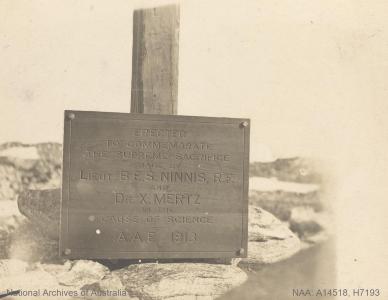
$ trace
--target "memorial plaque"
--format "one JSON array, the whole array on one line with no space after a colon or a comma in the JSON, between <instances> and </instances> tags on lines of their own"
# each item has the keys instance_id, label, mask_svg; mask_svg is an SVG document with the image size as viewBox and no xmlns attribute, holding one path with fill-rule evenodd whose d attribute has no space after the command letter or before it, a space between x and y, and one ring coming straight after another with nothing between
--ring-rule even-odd
<instances>
[{"instance_id":1,"label":"memorial plaque","mask_svg":"<svg viewBox=\"0 0 388 300\"><path fill-rule=\"evenodd\" d=\"M249 120L244 119L94 112L66 111L64 125L63 174L61 214L60 250L62 257L75 258L137 259L144 258L205 258L246 257L247 251L248 176L249 166Z\"/></svg>"}]
</instances>

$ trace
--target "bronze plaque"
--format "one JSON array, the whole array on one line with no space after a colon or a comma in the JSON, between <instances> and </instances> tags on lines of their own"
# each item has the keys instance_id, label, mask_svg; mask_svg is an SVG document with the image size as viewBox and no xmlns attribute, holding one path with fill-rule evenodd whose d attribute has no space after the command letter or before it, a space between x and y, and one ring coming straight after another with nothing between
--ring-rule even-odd
<instances>
[{"instance_id":1,"label":"bronze plaque","mask_svg":"<svg viewBox=\"0 0 388 300\"><path fill-rule=\"evenodd\" d=\"M248 180L249 160L249 119L155 115L120 113L66 111L64 125L63 175L61 211L60 248L61 255L71 258L139 259L152 258L203 258L246 257L247 247Z\"/></svg>"}]
</instances>

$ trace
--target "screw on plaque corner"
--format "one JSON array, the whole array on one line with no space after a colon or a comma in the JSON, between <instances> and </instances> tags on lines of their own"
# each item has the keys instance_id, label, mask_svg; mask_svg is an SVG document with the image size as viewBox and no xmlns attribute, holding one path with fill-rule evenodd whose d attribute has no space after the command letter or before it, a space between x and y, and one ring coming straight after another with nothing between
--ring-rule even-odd
<instances>
[{"instance_id":1,"label":"screw on plaque corner","mask_svg":"<svg viewBox=\"0 0 388 300\"><path fill-rule=\"evenodd\" d=\"M242 122L240 123L240 127L243 128L247 127L249 124L247 121Z\"/></svg>"},{"instance_id":2,"label":"screw on plaque corner","mask_svg":"<svg viewBox=\"0 0 388 300\"><path fill-rule=\"evenodd\" d=\"M242 256L243 255L245 254L245 249L244 248L240 248L238 251L238 255Z\"/></svg>"},{"instance_id":3,"label":"screw on plaque corner","mask_svg":"<svg viewBox=\"0 0 388 300\"><path fill-rule=\"evenodd\" d=\"M72 113L68 113L67 117L70 121L71 120L75 119L75 114L71 112Z\"/></svg>"}]
</instances>

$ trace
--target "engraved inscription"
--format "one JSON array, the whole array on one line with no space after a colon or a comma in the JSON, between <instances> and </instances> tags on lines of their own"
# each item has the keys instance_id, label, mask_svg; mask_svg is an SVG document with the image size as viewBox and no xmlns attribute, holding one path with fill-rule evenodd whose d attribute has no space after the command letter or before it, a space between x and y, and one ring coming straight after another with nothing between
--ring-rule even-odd
<instances>
[{"instance_id":1,"label":"engraved inscription","mask_svg":"<svg viewBox=\"0 0 388 300\"><path fill-rule=\"evenodd\" d=\"M101 172L91 171L81 169L80 172L80 180L102 181L108 181L112 180L112 174L110 173Z\"/></svg>"},{"instance_id":2,"label":"engraved inscription","mask_svg":"<svg viewBox=\"0 0 388 300\"><path fill-rule=\"evenodd\" d=\"M169 184L173 183L176 184L180 183L185 184L228 184L233 183L236 174L223 172L219 173L196 172L184 171L163 171L159 172L155 171L147 171L148 167L142 170L121 170L116 173L81 169L79 172L79 179L82 180L103 182L118 181L129 181L152 182L158 182L164 184Z\"/></svg>"},{"instance_id":3,"label":"engraved inscription","mask_svg":"<svg viewBox=\"0 0 388 300\"><path fill-rule=\"evenodd\" d=\"M139 128L135 130L135 136L140 136L147 137L149 136L154 137L177 137L182 138L186 136L186 131L182 130L178 130L171 128Z\"/></svg>"},{"instance_id":4,"label":"engraved inscription","mask_svg":"<svg viewBox=\"0 0 388 300\"><path fill-rule=\"evenodd\" d=\"M175 243L193 243L198 242L199 238L198 234L195 232L183 232L176 231L172 232L172 241Z\"/></svg>"},{"instance_id":5,"label":"engraved inscription","mask_svg":"<svg viewBox=\"0 0 388 300\"><path fill-rule=\"evenodd\" d=\"M148 243L155 242L155 232L144 232L146 233L141 232L137 232L121 231L118 236L117 240L118 242L137 243Z\"/></svg>"},{"instance_id":6,"label":"engraved inscription","mask_svg":"<svg viewBox=\"0 0 388 300\"><path fill-rule=\"evenodd\" d=\"M228 119L188 117L187 121L181 117L165 116L77 112L74 120L66 123L64 147L64 186L61 214L61 251L67 248L72 249L69 258L106 258L233 257L242 248L247 249L247 215L247 185L245 181L248 177L247 146L247 128L240 126L242 119Z\"/></svg>"}]
</instances>

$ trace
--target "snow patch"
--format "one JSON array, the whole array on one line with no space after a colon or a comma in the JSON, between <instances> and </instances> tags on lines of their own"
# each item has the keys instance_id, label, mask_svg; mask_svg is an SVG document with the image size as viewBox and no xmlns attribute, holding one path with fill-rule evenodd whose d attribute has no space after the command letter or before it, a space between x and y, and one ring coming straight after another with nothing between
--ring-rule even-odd
<instances>
[{"instance_id":1,"label":"snow patch","mask_svg":"<svg viewBox=\"0 0 388 300\"><path fill-rule=\"evenodd\" d=\"M249 180L249 190L266 191L281 191L299 193L307 193L319 190L319 185L315 184L298 183L294 182L288 182L280 181L275 178L255 177L251 177Z\"/></svg>"},{"instance_id":2,"label":"snow patch","mask_svg":"<svg viewBox=\"0 0 388 300\"><path fill-rule=\"evenodd\" d=\"M11 147L13 148L9 148L2 151L0 151L0 156L6 157L10 157L22 159L39 159L39 155L37 150L36 147Z\"/></svg>"},{"instance_id":3,"label":"snow patch","mask_svg":"<svg viewBox=\"0 0 388 300\"><path fill-rule=\"evenodd\" d=\"M20 215L20 213L18 208L17 201L5 200L0 200L0 218L15 215Z\"/></svg>"}]
</instances>

